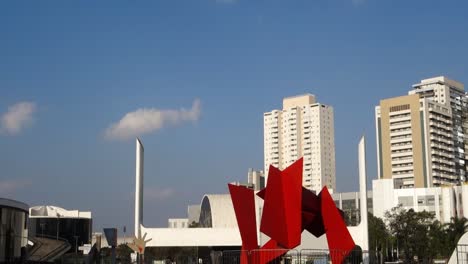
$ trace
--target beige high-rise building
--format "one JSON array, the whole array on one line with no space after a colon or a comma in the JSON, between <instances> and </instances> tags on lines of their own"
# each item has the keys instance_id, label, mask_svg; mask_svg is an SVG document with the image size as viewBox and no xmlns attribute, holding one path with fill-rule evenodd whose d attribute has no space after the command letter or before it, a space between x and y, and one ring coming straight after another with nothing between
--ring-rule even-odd
<instances>
[{"instance_id":1,"label":"beige high-rise building","mask_svg":"<svg viewBox=\"0 0 468 264\"><path fill-rule=\"evenodd\" d=\"M314 95L308 94L283 99L283 109L264 113L264 162L265 182L267 183L270 164L280 169L284 169L298 159L304 157L303 178L303 186L314 191L319 192L323 186L327 186L332 191L336 190L335 169L334 121L333 108L330 106L317 103Z\"/></svg>"},{"instance_id":2,"label":"beige high-rise building","mask_svg":"<svg viewBox=\"0 0 468 264\"><path fill-rule=\"evenodd\" d=\"M427 98L451 108L452 114L452 123L453 121L452 135L455 167L456 173L459 178L460 182L466 181L465 147L465 142L466 128L463 127L463 123L466 118L464 115L463 106L463 99L465 96L464 85L461 83L447 78L443 76L437 77L421 80L420 83L413 85L413 89L408 94L418 94L423 98Z\"/></svg>"},{"instance_id":3,"label":"beige high-rise building","mask_svg":"<svg viewBox=\"0 0 468 264\"><path fill-rule=\"evenodd\" d=\"M458 115L453 112L458 111L457 106L463 91L463 86L456 82L448 80L444 76L421 81L421 84L415 85L409 95L382 100L375 110L378 174L378 179L394 179L394 188L428 187L457 184L464 176L464 156L464 145L456 145L459 140L455 135L460 136L463 144L463 132L460 127L461 121L457 121Z\"/></svg>"}]
</instances>

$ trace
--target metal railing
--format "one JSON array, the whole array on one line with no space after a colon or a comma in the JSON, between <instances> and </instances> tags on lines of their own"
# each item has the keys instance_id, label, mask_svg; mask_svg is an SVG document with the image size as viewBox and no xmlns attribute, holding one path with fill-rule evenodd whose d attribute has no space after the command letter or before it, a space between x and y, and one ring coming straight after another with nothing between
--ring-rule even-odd
<instances>
[{"instance_id":1,"label":"metal railing","mask_svg":"<svg viewBox=\"0 0 468 264\"><path fill-rule=\"evenodd\" d=\"M260 249L259 250L245 251L221 251L221 264L240 264L243 257L250 264L260 264L264 263L273 264L327 264L332 263L332 259L336 256L340 256L344 258L342 263L349 264L363 264L384 263L384 259L381 252L354 250L350 252L336 250L332 251L324 249L303 249L299 251L295 250L281 249L268 250Z\"/></svg>"}]
</instances>

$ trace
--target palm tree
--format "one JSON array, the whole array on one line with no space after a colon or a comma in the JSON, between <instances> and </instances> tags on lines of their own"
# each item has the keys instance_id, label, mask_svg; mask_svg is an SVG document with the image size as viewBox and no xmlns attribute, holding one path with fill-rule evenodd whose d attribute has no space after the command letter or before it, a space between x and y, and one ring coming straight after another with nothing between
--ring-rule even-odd
<instances>
[{"instance_id":1,"label":"palm tree","mask_svg":"<svg viewBox=\"0 0 468 264\"><path fill-rule=\"evenodd\" d=\"M462 218L452 217L450 223L446 224L446 231L448 243L446 244L449 246L450 252L454 250L461 236L467 232L468 232L468 219L464 218L465 217Z\"/></svg>"}]
</instances>

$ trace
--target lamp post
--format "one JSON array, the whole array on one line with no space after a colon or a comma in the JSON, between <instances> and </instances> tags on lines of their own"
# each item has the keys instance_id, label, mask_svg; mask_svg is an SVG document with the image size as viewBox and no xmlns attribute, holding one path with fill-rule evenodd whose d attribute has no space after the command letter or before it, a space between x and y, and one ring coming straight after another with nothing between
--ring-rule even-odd
<instances>
[{"instance_id":1,"label":"lamp post","mask_svg":"<svg viewBox=\"0 0 468 264\"><path fill-rule=\"evenodd\" d=\"M59 238L59 226L60 216L61 215L57 214L57 229L56 240L60 239Z\"/></svg>"},{"instance_id":2,"label":"lamp post","mask_svg":"<svg viewBox=\"0 0 468 264\"><path fill-rule=\"evenodd\" d=\"M45 223L40 223L41 230L41 234L43 238L44 236L44 231Z\"/></svg>"},{"instance_id":3,"label":"lamp post","mask_svg":"<svg viewBox=\"0 0 468 264\"><path fill-rule=\"evenodd\" d=\"M75 240L75 254L77 255L78 248L77 245L77 241L79 237L79 236L76 235L74 236Z\"/></svg>"}]
</instances>

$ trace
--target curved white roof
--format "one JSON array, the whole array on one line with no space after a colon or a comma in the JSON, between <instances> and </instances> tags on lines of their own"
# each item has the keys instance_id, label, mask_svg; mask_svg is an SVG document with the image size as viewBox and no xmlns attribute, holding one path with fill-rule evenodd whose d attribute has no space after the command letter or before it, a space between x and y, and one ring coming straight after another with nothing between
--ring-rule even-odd
<instances>
[{"instance_id":1,"label":"curved white roof","mask_svg":"<svg viewBox=\"0 0 468 264\"><path fill-rule=\"evenodd\" d=\"M22 210L23 211L28 212L28 208L29 206L27 204L17 201L5 198L0 198L0 206L4 206L13 208Z\"/></svg>"},{"instance_id":2,"label":"curved white roof","mask_svg":"<svg viewBox=\"0 0 468 264\"><path fill-rule=\"evenodd\" d=\"M206 213L211 215L211 222L212 228L237 228L237 222L231 198L229 194L210 194L204 196L201 203L201 214ZM204 203L208 203L210 208L210 212L205 211L209 208L204 208Z\"/></svg>"},{"instance_id":3,"label":"curved white roof","mask_svg":"<svg viewBox=\"0 0 468 264\"><path fill-rule=\"evenodd\" d=\"M45 205L43 206L39 206L31 207L29 210L30 218L80 218L91 219L91 212L82 212L78 210L67 210L63 208L55 206L49 206Z\"/></svg>"}]
</instances>

